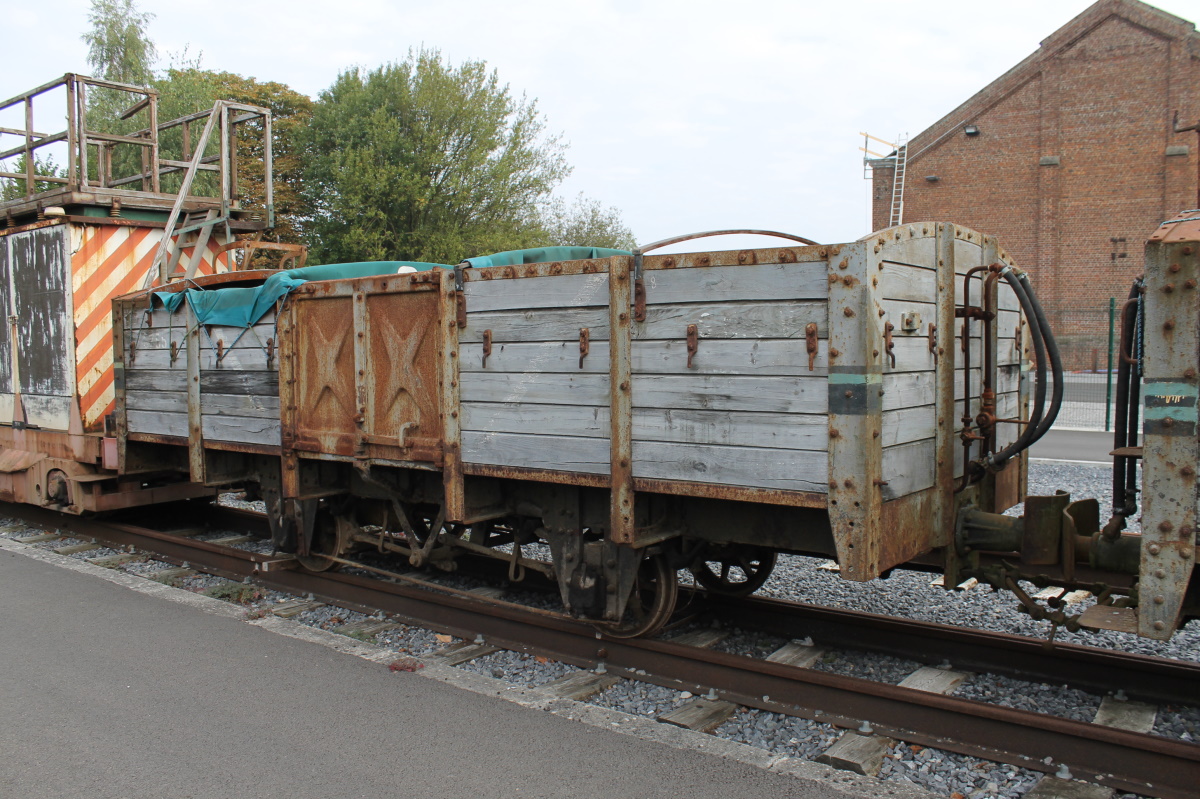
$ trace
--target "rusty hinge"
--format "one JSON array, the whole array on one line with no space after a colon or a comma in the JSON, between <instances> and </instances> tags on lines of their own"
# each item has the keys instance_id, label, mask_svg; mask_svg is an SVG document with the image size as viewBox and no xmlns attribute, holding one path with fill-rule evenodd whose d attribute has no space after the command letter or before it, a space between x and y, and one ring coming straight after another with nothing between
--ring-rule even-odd
<instances>
[{"instance_id":1,"label":"rusty hinge","mask_svg":"<svg viewBox=\"0 0 1200 799\"><path fill-rule=\"evenodd\" d=\"M584 359L589 353L590 347L590 328L580 328L579 335L579 350L580 354L579 361L579 368L582 370Z\"/></svg>"},{"instance_id":2,"label":"rusty hinge","mask_svg":"<svg viewBox=\"0 0 1200 799\"><path fill-rule=\"evenodd\" d=\"M483 350L481 367L486 368L487 360L492 351L492 329L487 329L483 331Z\"/></svg>"},{"instance_id":3,"label":"rusty hinge","mask_svg":"<svg viewBox=\"0 0 1200 799\"><path fill-rule=\"evenodd\" d=\"M929 323L928 328L928 342L929 352L932 354L935 365L937 364L938 356L937 339L936 335L937 327L933 323Z\"/></svg>"},{"instance_id":4,"label":"rusty hinge","mask_svg":"<svg viewBox=\"0 0 1200 799\"><path fill-rule=\"evenodd\" d=\"M806 325L805 330L806 349L808 357L808 370L812 372L815 368L815 362L818 352L819 347L818 338L818 326L816 322L811 322Z\"/></svg>"},{"instance_id":5,"label":"rusty hinge","mask_svg":"<svg viewBox=\"0 0 1200 799\"><path fill-rule=\"evenodd\" d=\"M687 325L687 350L688 354L687 363L687 368L693 368L693 360L698 348L698 331L696 323Z\"/></svg>"},{"instance_id":6,"label":"rusty hinge","mask_svg":"<svg viewBox=\"0 0 1200 799\"><path fill-rule=\"evenodd\" d=\"M887 355L890 360L891 369L896 367L896 358L894 352L894 341L892 335L894 328L894 324L889 321L885 325L884 331L885 349Z\"/></svg>"}]
</instances>

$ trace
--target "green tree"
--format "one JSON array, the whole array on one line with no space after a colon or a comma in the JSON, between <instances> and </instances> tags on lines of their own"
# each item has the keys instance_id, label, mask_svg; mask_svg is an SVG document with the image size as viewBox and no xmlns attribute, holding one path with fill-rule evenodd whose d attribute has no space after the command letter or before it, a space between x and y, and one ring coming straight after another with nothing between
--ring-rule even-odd
<instances>
[{"instance_id":1,"label":"green tree","mask_svg":"<svg viewBox=\"0 0 1200 799\"><path fill-rule=\"evenodd\" d=\"M471 255L535 245L543 234L539 210L557 184L570 172L558 137L544 135L545 125L532 99L516 98L483 61L467 61L457 67L444 62L439 51L421 50L402 61L367 71L356 69L343 72L315 104L311 124L300 131L304 149L303 191L314 211L304 228L314 262L369 260L418 260L452 262Z\"/></svg>"},{"instance_id":2,"label":"green tree","mask_svg":"<svg viewBox=\"0 0 1200 799\"><path fill-rule=\"evenodd\" d=\"M562 245L592 246L620 249L633 249L637 243L634 234L622 221L619 210L612 206L604 207L599 201L587 198L581 192L569 207L561 198L555 198L548 203L541 213L541 224L544 232L539 243L547 246Z\"/></svg>"},{"instance_id":3,"label":"green tree","mask_svg":"<svg viewBox=\"0 0 1200 799\"><path fill-rule=\"evenodd\" d=\"M153 14L140 12L132 0L92 0L88 21L92 28L81 37L88 46L88 62L94 76L116 82L148 87L152 80L157 51L146 30L149 23L154 18Z\"/></svg>"},{"instance_id":4,"label":"green tree","mask_svg":"<svg viewBox=\"0 0 1200 799\"><path fill-rule=\"evenodd\" d=\"M1 178L0 183L0 202L22 199L26 196L25 180L19 179ZM35 152L34 157L34 174L41 176L65 177L66 170L57 166L51 154L43 158ZM27 161L26 156L22 153L16 157L10 169L6 162L0 162L0 171L21 174L25 174ZM34 180L33 194L61 187L61 184L45 181Z\"/></svg>"},{"instance_id":5,"label":"green tree","mask_svg":"<svg viewBox=\"0 0 1200 799\"><path fill-rule=\"evenodd\" d=\"M160 93L159 118L166 121L211 108L216 100L224 99L267 108L272 114L273 185L276 220L271 237L283 242L300 242L299 221L312 215L301 192L301 161L296 144L298 132L307 126L312 115L312 99L280 83L259 81L232 73L200 69L197 60L170 68L153 85ZM244 208L259 208L265 195L265 181L262 122L254 120L237 126L238 198ZM174 159L182 158L182 130L176 126L163 132L159 146ZM190 193L216 195L217 188L212 173L201 173L199 184ZM163 190L176 191L182 175L177 174L164 177ZM203 127L202 121L192 125L192 145L196 143ZM214 135L206 153L216 153L220 140Z\"/></svg>"}]
</instances>

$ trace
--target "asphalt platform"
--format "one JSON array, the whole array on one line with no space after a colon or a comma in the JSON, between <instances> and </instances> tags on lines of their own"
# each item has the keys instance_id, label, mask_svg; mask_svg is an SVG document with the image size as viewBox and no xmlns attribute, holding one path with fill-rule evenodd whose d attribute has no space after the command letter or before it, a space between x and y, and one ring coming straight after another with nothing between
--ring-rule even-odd
<instances>
[{"instance_id":1,"label":"asphalt platform","mask_svg":"<svg viewBox=\"0 0 1200 799\"><path fill-rule=\"evenodd\" d=\"M494 797L641 797L838 799L859 796L914 797L918 792L800 761L782 764L767 753L676 728L593 708L564 712L561 705L536 707L500 697L494 682L472 675L437 678L434 667L416 673L390 672L386 664L342 650L358 644L325 631L247 623L235 606L0 540L0 795L26 799L55 798L124 799L194 797L275 798L407 797L471 799Z\"/></svg>"}]
</instances>

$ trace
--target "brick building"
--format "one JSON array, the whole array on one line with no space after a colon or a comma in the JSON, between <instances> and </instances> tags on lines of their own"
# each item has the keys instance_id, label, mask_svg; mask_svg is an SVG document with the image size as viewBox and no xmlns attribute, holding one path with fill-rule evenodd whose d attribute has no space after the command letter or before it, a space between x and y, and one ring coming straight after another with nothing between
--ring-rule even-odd
<instances>
[{"instance_id":1,"label":"brick building","mask_svg":"<svg viewBox=\"0 0 1200 799\"><path fill-rule=\"evenodd\" d=\"M1200 140L1196 131L1176 132L1175 127L1194 126L1200 117L1200 37L1194 24L1134 0L1101 0L1043 41L1036 52L908 142L902 221L949 220L995 234L1017 263L1030 271L1054 327L1062 334L1106 333L1108 298L1125 298L1132 279L1142 272L1142 245L1159 223L1182 210L1200 207ZM873 165L873 220L876 230L890 225L895 161L881 158Z\"/></svg>"}]
</instances>

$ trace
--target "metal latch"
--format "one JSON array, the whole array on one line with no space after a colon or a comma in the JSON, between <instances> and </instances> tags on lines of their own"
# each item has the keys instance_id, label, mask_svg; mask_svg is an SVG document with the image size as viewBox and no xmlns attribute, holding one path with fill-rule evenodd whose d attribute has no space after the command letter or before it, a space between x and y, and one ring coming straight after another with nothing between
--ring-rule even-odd
<instances>
[{"instance_id":1,"label":"metal latch","mask_svg":"<svg viewBox=\"0 0 1200 799\"><path fill-rule=\"evenodd\" d=\"M938 352L936 332L937 326L931 323L928 326L928 341L929 351L933 356L935 365L937 364Z\"/></svg>"},{"instance_id":2,"label":"metal latch","mask_svg":"<svg viewBox=\"0 0 1200 799\"><path fill-rule=\"evenodd\" d=\"M483 344L482 367L486 368L487 360L492 351L492 329L487 329L483 331Z\"/></svg>"},{"instance_id":3,"label":"metal latch","mask_svg":"<svg viewBox=\"0 0 1200 799\"><path fill-rule=\"evenodd\" d=\"M641 250L635 250L633 254L634 262L633 276L634 280L634 320L643 323L646 319L646 292L643 271L643 256Z\"/></svg>"},{"instance_id":4,"label":"metal latch","mask_svg":"<svg viewBox=\"0 0 1200 799\"><path fill-rule=\"evenodd\" d=\"M687 350L688 354L687 363L687 368L693 368L693 360L698 348L698 331L696 323L687 325Z\"/></svg>"},{"instance_id":5,"label":"metal latch","mask_svg":"<svg viewBox=\"0 0 1200 799\"><path fill-rule=\"evenodd\" d=\"M818 325L814 322L809 322L805 328L806 349L808 356L808 367L809 371L813 371L815 367L815 362L818 352L819 347L818 340Z\"/></svg>"},{"instance_id":6,"label":"metal latch","mask_svg":"<svg viewBox=\"0 0 1200 799\"><path fill-rule=\"evenodd\" d=\"M580 354L579 361L579 368L582 370L584 359L589 353L590 347L590 328L580 328L579 335L579 350Z\"/></svg>"},{"instance_id":7,"label":"metal latch","mask_svg":"<svg viewBox=\"0 0 1200 799\"><path fill-rule=\"evenodd\" d=\"M885 349L892 368L896 368L896 358L894 352L894 341L892 335L895 326L890 321L885 324L884 333Z\"/></svg>"}]
</instances>

